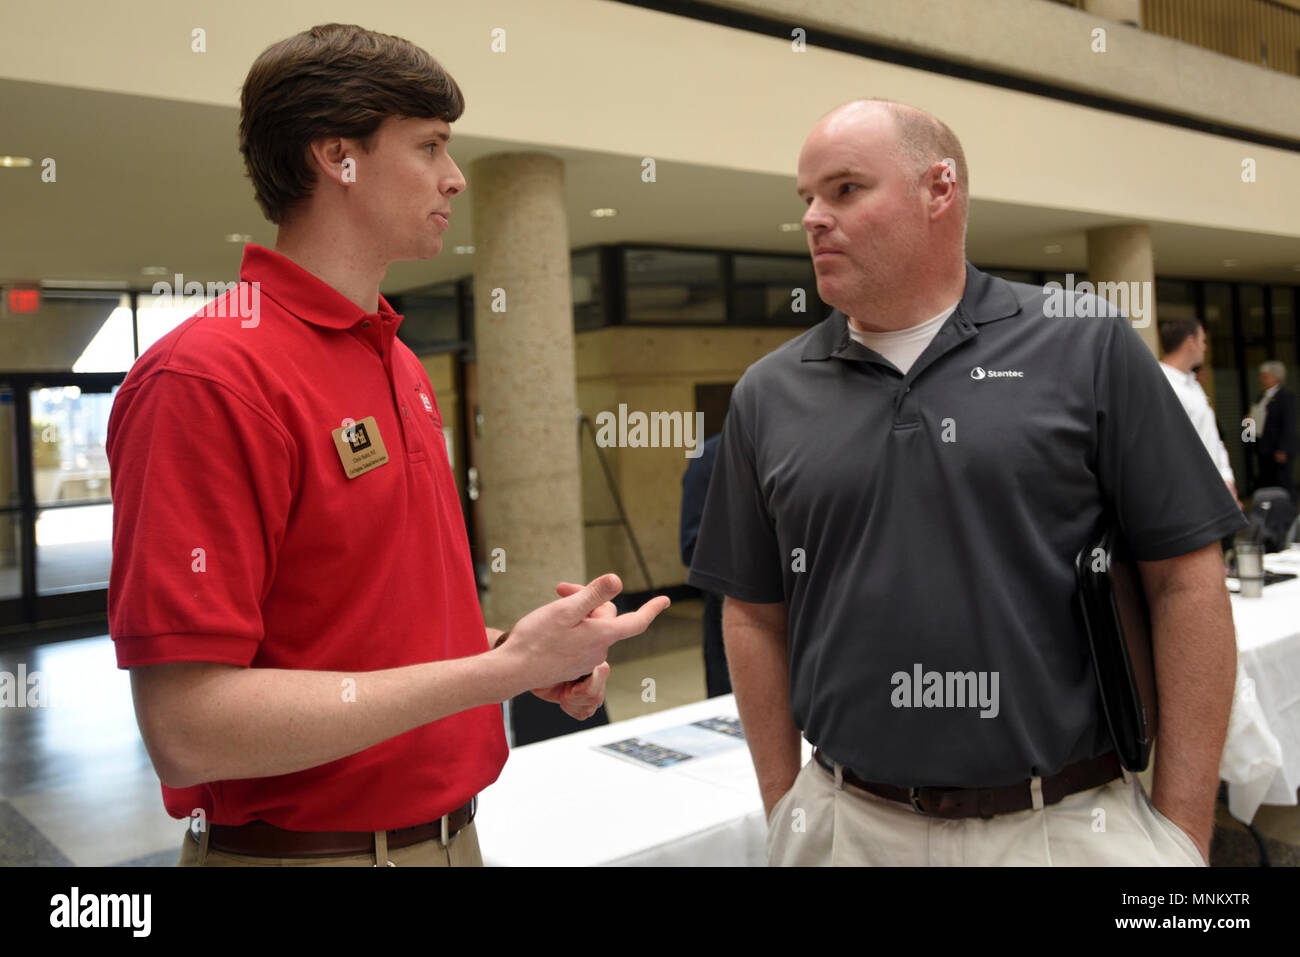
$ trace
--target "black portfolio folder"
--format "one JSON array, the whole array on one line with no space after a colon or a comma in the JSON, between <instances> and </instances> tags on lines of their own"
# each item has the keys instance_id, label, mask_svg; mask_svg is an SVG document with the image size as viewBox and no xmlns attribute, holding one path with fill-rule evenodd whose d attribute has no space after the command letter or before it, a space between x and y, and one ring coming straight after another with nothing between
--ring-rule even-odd
<instances>
[{"instance_id":1,"label":"black portfolio folder","mask_svg":"<svg viewBox=\"0 0 1300 957\"><path fill-rule=\"evenodd\" d=\"M1139 573L1117 529L1108 525L1081 550L1076 559L1077 600L1087 633L1106 720L1122 766L1129 771L1143 771L1148 764L1157 726L1158 708L1149 612Z\"/></svg>"}]
</instances>

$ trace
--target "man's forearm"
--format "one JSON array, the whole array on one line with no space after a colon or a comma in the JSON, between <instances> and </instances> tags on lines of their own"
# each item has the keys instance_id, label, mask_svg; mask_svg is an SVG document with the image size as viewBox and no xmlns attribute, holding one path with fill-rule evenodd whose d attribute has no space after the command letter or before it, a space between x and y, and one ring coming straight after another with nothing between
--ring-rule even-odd
<instances>
[{"instance_id":1,"label":"man's forearm","mask_svg":"<svg viewBox=\"0 0 1300 957\"><path fill-rule=\"evenodd\" d=\"M1215 545L1190 567L1161 586L1149 587L1159 706L1159 722L1152 802L1207 849L1213 830L1214 805L1219 779L1219 768L1231 708L1236 677L1236 647L1230 606L1222 574L1222 560Z\"/></svg>"},{"instance_id":2,"label":"man's forearm","mask_svg":"<svg viewBox=\"0 0 1300 957\"><path fill-rule=\"evenodd\" d=\"M800 770L801 758L801 734L793 721L789 699L789 675L785 614L774 615L769 608L762 616L752 613L769 607L736 602L728 597L724 606L724 644L737 706L753 761L766 814L792 785Z\"/></svg>"},{"instance_id":3,"label":"man's forearm","mask_svg":"<svg viewBox=\"0 0 1300 957\"><path fill-rule=\"evenodd\" d=\"M425 724L473 707L500 702L527 689L498 651L475 656L370 672L333 672L233 667L223 671L193 670L193 679L172 698L176 705L150 714L156 732L145 740L167 740L166 755L152 754L164 783L177 788L209 781L274 776L311 768L348 756Z\"/></svg>"}]
</instances>

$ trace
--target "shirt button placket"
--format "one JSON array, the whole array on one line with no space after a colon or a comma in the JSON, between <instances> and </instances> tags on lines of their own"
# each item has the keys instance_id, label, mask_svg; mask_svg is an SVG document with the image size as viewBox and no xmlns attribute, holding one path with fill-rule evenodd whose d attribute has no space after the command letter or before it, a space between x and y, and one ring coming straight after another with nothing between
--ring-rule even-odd
<instances>
[{"instance_id":1,"label":"shirt button placket","mask_svg":"<svg viewBox=\"0 0 1300 957\"><path fill-rule=\"evenodd\" d=\"M410 447L405 419L409 417L406 406L400 404L397 397L389 360L384 350L383 332L382 330L372 333L368 333L368 337L378 352L387 378L390 386L390 393L393 397L395 408L400 408L404 419L399 422L404 453L409 455ZM371 319L363 319L360 324L362 329L370 330L374 324Z\"/></svg>"}]
</instances>

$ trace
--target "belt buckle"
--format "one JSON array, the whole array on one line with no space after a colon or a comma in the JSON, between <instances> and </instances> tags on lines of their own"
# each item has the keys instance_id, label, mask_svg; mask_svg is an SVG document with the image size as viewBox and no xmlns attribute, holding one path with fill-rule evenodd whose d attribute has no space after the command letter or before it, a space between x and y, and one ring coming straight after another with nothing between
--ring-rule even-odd
<instances>
[{"instance_id":1,"label":"belt buckle","mask_svg":"<svg viewBox=\"0 0 1300 957\"><path fill-rule=\"evenodd\" d=\"M440 845L445 848L449 845L451 837L449 834L449 821L450 813L456 812L454 811L440 817ZM476 814L477 804L477 794L471 797L470 806L469 819L472 821Z\"/></svg>"},{"instance_id":2,"label":"belt buckle","mask_svg":"<svg viewBox=\"0 0 1300 957\"><path fill-rule=\"evenodd\" d=\"M909 798L911 805L916 812L922 814L926 814L919 804L919 787L912 786L908 790Z\"/></svg>"}]
</instances>

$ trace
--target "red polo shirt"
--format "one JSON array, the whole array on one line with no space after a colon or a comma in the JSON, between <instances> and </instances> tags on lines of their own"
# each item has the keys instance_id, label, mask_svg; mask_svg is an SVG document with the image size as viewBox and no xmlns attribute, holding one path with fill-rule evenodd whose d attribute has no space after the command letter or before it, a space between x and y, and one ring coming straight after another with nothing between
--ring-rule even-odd
<instances>
[{"instance_id":1,"label":"red polo shirt","mask_svg":"<svg viewBox=\"0 0 1300 957\"><path fill-rule=\"evenodd\" d=\"M251 243L244 249L240 285L162 338L135 363L117 395L107 432L114 507L113 560L107 600L119 668L185 661L353 673L469 656L488 650L465 530L431 383L416 356L394 336L402 318L381 296L379 312L369 314L286 257ZM202 806L210 823L238 825L257 818L292 830L380 830L429 822L456 808L497 778L507 753L500 706L482 706L420 727L353 755L304 771L266 778L218 781L183 789L161 786L169 814L183 818ZM365 456L383 446L389 461L349 477L333 432L358 422L350 436Z\"/></svg>"}]
</instances>

